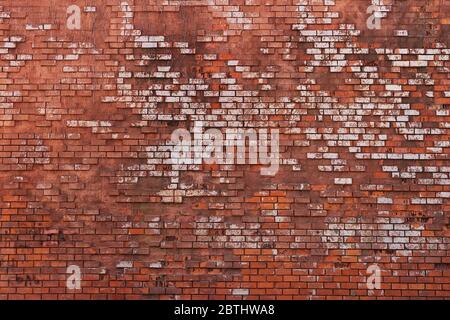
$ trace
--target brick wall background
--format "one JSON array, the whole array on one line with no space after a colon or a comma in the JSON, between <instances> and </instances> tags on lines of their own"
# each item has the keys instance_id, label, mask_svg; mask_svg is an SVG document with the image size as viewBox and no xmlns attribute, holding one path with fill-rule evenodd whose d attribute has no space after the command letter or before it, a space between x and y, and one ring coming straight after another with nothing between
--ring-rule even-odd
<instances>
[{"instance_id":1,"label":"brick wall background","mask_svg":"<svg viewBox=\"0 0 450 320\"><path fill-rule=\"evenodd\" d=\"M449 148L450 112L450 0L269 0L39 0L0 0L0 299L113 299L189 299L450 298L449 218L450 178ZM260 164L196 164L176 166L170 163L170 136L178 128L192 129L196 121L203 121L205 128L280 129L280 168L275 176L262 176ZM368 267L376 264L382 271L381 289L368 289ZM72 289L67 286L69 265L81 268L81 288ZM382 16L379 29L370 28L368 7L378 5ZM66 9L73 4L81 9L80 31L66 23L73 15Z\"/></svg>"}]
</instances>

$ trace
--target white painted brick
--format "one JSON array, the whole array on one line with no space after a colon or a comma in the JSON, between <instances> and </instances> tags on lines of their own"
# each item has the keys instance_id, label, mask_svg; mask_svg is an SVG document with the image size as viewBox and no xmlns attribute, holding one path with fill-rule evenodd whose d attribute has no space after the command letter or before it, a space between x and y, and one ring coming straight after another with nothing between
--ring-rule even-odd
<instances>
[{"instance_id":1,"label":"white painted brick","mask_svg":"<svg viewBox=\"0 0 450 320\"><path fill-rule=\"evenodd\" d=\"M249 294L249 290L247 289L233 289L232 294L235 295L241 296L245 296Z\"/></svg>"},{"instance_id":2,"label":"white painted brick","mask_svg":"<svg viewBox=\"0 0 450 320\"><path fill-rule=\"evenodd\" d=\"M353 182L352 178L335 178L334 181L335 184L338 185L351 185Z\"/></svg>"}]
</instances>

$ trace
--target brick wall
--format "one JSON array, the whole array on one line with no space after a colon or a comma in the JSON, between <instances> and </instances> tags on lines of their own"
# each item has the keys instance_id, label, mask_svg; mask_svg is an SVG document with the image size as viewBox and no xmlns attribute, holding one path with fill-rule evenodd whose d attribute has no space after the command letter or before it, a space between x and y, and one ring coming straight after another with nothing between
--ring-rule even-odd
<instances>
[{"instance_id":1,"label":"brick wall","mask_svg":"<svg viewBox=\"0 0 450 320\"><path fill-rule=\"evenodd\" d=\"M0 299L199 299L450 298L449 220L450 176L449 148L450 112L450 0L139 0L0 0ZM195 134L198 123L216 133L240 129L255 133L279 131L279 166L272 175L261 174L268 165L251 156L249 142L242 162L172 161L173 147L171 138L178 128Z\"/></svg>"}]
</instances>

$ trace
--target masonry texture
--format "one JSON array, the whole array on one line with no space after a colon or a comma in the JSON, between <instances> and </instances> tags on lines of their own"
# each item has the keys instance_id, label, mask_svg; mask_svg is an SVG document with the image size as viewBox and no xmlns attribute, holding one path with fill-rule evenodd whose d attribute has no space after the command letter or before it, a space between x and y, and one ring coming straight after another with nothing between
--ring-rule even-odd
<instances>
[{"instance_id":1,"label":"masonry texture","mask_svg":"<svg viewBox=\"0 0 450 320\"><path fill-rule=\"evenodd\" d=\"M450 0L209 0L0 0L0 299L409 299L429 298L450 299L450 141ZM172 163L170 137L177 128L191 130L201 120L205 129L278 129L280 133L280 167L274 176L261 175L262 164ZM371 288L367 283L373 264L381 268L381 288ZM70 266L80 267L80 288L69 287Z\"/></svg>"}]
</instances>

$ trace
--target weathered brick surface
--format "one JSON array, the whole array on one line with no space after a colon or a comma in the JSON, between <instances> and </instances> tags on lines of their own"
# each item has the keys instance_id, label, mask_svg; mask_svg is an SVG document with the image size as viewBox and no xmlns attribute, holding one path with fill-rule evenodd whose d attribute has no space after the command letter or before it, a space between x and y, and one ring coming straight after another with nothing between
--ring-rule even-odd
<instances>
[{"instance_id":1,"label":"weathered brick surface","mask_svg":"<svg viewBox=\"0 0 450 320\"><path fill-rule=\"evenodd\" d=\"M450 115L450 2L446 0L384 0L380 30L367 27L368 8L373 0L87 0L0 0L0 299L58 298L199 299L438 298L450 298L449 216L450 180L449 143ZM281 165L276 176L262 176L259 164L171 164L169 139L176 128L192 128L195 121L203 121L205 128L228 128L279 129ZM382 269L382 289L368 290L366 268L375 263ZM77 4L81 9L81 30L67 29L67 7ZM67 289L67 266L79 266L82 274L81 289Z\"/></svg>"}]
</instances>

